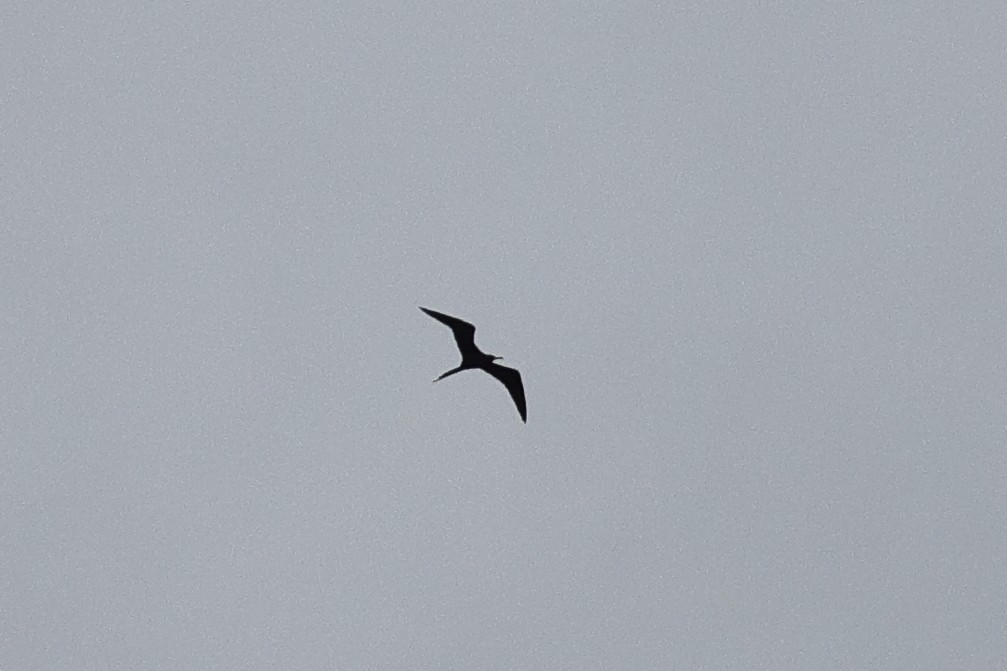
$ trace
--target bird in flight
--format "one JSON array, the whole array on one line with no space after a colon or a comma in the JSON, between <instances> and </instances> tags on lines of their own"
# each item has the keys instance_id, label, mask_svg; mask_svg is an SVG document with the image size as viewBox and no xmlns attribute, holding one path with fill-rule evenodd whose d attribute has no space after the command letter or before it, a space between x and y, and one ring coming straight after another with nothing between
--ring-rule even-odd
<instances>
[{"instance_id":1,"label":"bird in flight","mask_svg":"<svg viewBox=\"0 0 1007 671\"><path fill-rule=\"evenodd\" d=\"M448 326L453 332L462 360L459 366L443 374L433 382L436 382L461 371L471 369L481 369L500 381L507 389L515 404L523 422L527 421L526 401L520 373L515 369L496 364L495 360L503 358L482 352L474 343L475 326L460 319L435 311L420 307L421 310L431 317Z\"/></svg>"}]
</instances>

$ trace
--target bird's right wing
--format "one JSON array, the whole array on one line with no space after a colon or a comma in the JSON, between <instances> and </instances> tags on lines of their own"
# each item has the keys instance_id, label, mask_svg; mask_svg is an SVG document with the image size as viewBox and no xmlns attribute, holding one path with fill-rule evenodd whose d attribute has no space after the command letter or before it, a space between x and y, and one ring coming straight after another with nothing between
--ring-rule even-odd
<instances>
[{"instance_id":1,"label":"bird's right wing","mask_svg":"<svg viewBox=\"0 0 1007 671\"><path fill-rule=\"evenodd\" d=\"M463 355L468 351L471 351L475 346L474 342L475 326L460 319L422 307L420 309L433 318L448 326L452 330L457 344Z\"/></svg>"},{"instance_id":2,"label":"bird's right wing","mask_svg":"<svg viewBox=\"0 0 1007 671\"><path fill-rule=\"evenodd\" d=\"M527 423L527 415L525 395L522 380L519 372L515 369L503 366L495 363L485 367L486 372L487 372L502 383L507 389L516 405L523 422Z\"/></svg>"}]
</instances>

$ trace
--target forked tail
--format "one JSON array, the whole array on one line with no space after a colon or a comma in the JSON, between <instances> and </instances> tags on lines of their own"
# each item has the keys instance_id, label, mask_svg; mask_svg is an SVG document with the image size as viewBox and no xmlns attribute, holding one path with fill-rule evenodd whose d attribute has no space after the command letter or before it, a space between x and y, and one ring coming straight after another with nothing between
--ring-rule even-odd
<instances>
[{"instance_id":1,"label":"forked tail","mask_svg":"<svg viewBox=\"0 0 1007 671\"><path fill-rule=\"evenodd\" d=\"M433 383L439 381L447 377L463 370L462 366L453 369L446 372L434 380L433 379Z\"/></svg>"}]
</instances>

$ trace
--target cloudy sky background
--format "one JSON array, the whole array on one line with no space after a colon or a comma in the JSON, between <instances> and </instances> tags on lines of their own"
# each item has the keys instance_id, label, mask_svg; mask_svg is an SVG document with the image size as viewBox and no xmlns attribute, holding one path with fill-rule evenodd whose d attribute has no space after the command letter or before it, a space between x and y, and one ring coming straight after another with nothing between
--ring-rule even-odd
<instances>
[{"instance_id":1,"label":"cloudy sky background","mask_svg":"<svg viewBox=\"0 0 1007 671\"><path fill-rule=\"evenodd\" d=\"M1007 190L1007 4L975 3L445 3L14 3L0 21L0 581L0 667L14 669L852 669L990 669L1007 657L1007 355ZM429 384L458 361L449 331L417 310L420 304L474 321L479 345L524 373L530 420L523 425L501 385L476 372Z\"/></svg>"}]
</instances>

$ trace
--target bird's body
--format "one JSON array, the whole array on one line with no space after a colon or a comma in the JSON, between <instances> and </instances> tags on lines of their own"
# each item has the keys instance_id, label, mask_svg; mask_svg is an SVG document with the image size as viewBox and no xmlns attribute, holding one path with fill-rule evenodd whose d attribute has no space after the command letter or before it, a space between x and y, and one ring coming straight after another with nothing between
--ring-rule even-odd
<instances>
[{"instance_id":1,"label":"bird's body","mask_svg":"<svg viewBox=\"0 0 1007 671\"><path fill-rule=\"evenodd\" d=\"M520 374L517 370L496 364L495 360L503 358L482 352L474 343L475 326L458 318L421 307L422 311L451 328L462 357L461 365L436 378L435 382L464 370L475 369L483 370L501 382L507 389L515 403L523 422L527 421L525 396Z\"/></svg>"}]
</instances>

